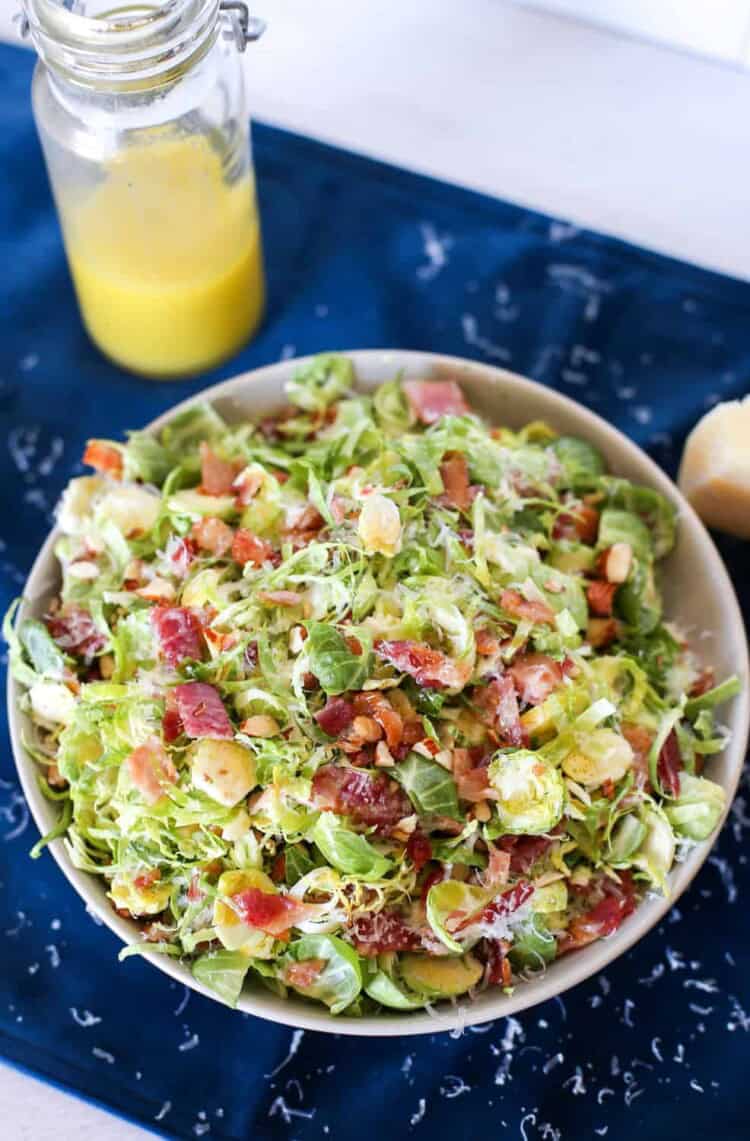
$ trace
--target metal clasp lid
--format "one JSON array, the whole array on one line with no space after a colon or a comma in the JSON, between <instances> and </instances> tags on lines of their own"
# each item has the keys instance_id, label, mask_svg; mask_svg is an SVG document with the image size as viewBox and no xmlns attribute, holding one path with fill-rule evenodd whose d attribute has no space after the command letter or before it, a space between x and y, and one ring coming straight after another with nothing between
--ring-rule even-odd
<instances>
[{"instance_id":1,"label":"metal clasp lid","mask_svg":"<svg viewBox=\"0 0 750 1141\"><path fill-rule=\"evenodd\" d=\"M248 44L259 39L265 30L267 24L261 19L250 16L248 5L240 0L221 0L219 5L220 11L228 16L230 26L225 33L229 38L233 38L239 52L244 52Z\"/></svg>"},{"instance_id":2,"label":"metal clasp lid","mask_svg":"<svg viewBox=\"0 0 750 1141\"><path fill-rule=\"evenodd\" d=\"M266 30L266 22L259 18L250 16L248 5L241 0L221 0L219 6L220 12L228 14L229 25L225 34L234 39L238 51L244 52L248 44L258 40ZM22 38L27 38L30 30L29 22L25 11L21 10L14 14L13 21L19 24L19 30Z\"/></svg>"}]
</instances>

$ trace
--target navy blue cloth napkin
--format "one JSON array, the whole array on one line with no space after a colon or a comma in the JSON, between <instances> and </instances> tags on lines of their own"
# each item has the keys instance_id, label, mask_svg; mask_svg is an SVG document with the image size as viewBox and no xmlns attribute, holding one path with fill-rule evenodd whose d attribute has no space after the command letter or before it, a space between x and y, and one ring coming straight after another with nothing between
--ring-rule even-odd
<instances>
[{"instance_id":1,"label":"navy blue cloth napkin","mask_svg":"<svg viewBox=\"0 0 750 1141\"><path fill-rule=\"evenodd\" d=\"M266 127L256 128L255 145L270 282L270 311L258 340L213 376L162 386L127 375L104 360L87 340L79 320L29 107L30 55L0 48L0 572L3 607L20 589L64 483L78 468L84 440L138 426L210 381L290 355L331 348L390 346L438 350L510 366L581 400L616 424L673 471L685 431L711 403L748 391L750 376L750 287L534 213ZM747 1138L750 1118L750 923L750 873L744 852L749 819L741 796L714 855L664 924L605 972L554 1002L463 1034L370 1041L296 1032L229 1011L178 986L140 958L117 964L117 939L92 921L48 854L34 864L26 856L35 838L6 745L0 760L0 1055L170 1136L224 1139L392 1137L566 1139ZM725 541L723 551L748 606L748 549Z\"/></svg>"}]
</instances>

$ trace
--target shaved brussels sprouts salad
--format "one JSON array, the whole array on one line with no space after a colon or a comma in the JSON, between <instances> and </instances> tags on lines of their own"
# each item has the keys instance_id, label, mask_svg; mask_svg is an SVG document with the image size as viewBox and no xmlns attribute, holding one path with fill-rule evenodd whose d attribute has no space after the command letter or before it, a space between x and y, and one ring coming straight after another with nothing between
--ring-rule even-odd
<instances>
[{"instance_id":1,"label":"shaved brussels sprouts salad","mask_svg":"<svg viewBox=\"0 0 750 1141\"><path fill-rule=\"evenodd\" d=\"M289 406L272 418L229 425L206 403L182 412L156 435L134 432L125 443L90 440L84 458L97 474L71 480L59 509L61 591L40 620L6 621L12 668L35 733L27 743L46 796L60 803L59 825L37 847L60 835L75 866L103 878L116 913L133 919L139 938L122 953L149 952L178 957L225 1002L235 1005L247 975L281 995L295 992L339 1012L405 1011L494 987L509 991L555 960L615 931L649 892L665 893L674 859L711 836L725 809L725 793L702 770L727 742L715 709L739 690L735 677L717 683L662 614L656 569L675 541L674 509L659 493L608 473L596 448L535 422L518 431L483 424L453 380L392 380L366 396L356 392L352 364L343 356L325 355L302 367L288 386Z\"/></svg>"}]
</instances>

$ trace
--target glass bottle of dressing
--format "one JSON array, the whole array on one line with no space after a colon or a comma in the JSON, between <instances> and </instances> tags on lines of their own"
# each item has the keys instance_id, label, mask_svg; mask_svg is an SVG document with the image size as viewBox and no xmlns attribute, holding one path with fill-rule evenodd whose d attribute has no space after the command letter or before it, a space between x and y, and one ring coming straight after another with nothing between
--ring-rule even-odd
<instances>
[{"instance_id":1,"label":"glass bottle of dressing","mask_svg":"<svg viewBox=\"0 0 750 1141\"><path fill-rule=\"evenodd\" d=\"M264 279L259 224L239 49L260 33L243 4L216 0L158 0L148 3L89 0L23 0L27 26L40 57L33 80L33 107L61 222L68 259L84 323L98 348L122 367L157 378L176 377L209 369L237 351L256 329L264 308Z\"/></svg>"}]
</instances>

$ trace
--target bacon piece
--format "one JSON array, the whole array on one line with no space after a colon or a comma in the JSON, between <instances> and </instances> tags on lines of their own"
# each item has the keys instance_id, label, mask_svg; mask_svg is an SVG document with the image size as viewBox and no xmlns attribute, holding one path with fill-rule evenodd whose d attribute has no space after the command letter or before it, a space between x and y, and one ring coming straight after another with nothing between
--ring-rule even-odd
<instances>
[{"instance_id":1,"label":"bacon piece","mask_svg":"<svg viewBox=\"0 0 750 1141\"><path fill-rule=\"evenodd\" d=\"M190 538L171 538L166 551L169 561L172 565L171 570L178 578L185 578L196 554L196 546Z\"/></svg>"},{"instance_id":2,"label":"bacon piece","mask_svg":"<svg viewBox=\"0 0 750 1141\"><path fill-rule=\"evenodd\" d=\"M501 648L501 640L485 629L480 629L475 632L475 641L477 653L487 657L496 654Z\"/></svg>"},{"instance_id":3,"label":"bacon piece","mask_svg":"<svg viewBox=\"0 0 750 1141\"><path fill-rule=\"evenodd\" d=\"M287 984L299 989L305 990L312 986L326 966L326 961L322 959L313 958L289 963L285 968L283 974L284 980Z\"/></svg>"},{"instance_id":4,"label":"bacon piece","mask_svg":"<svg viewBox=\"0 0 750 1141\"><path fill-rule=\"evenodd\" d=\"M234 731L221 698L217 690L208 683L190 682L176 686L174 692L178 713L187 735L193 738L230 738L234 736Z\"/></svg>"},{"instance_id":5,"label":"bacon piece","mask_svg":"<svg viewBox=\"0 0 750 1141\"><path fill-rule=\"evenodd\" d=\"M570 511L558 515L553 527L552 536L555 540L561 539L578 540L587 544L594 544L597 539L600 515L597 509L582 502Z\"/></svg>"},{"instance_id":6,"label":"bacon piece","mask_svg":"<svg viewBox=\"0 0 750 1141\"><path fill-rule=\"evenodd\" d=\"M715 683L715 676L713 668L707 666L701 672L691 686L689 691L688 696L692 698L700 696L704 694L714 687Z\"/></svg>"},{"instance_id":7,"label":"bacon piece","mask_svg":"<svg viewBox=\"0 0 750 1141\"><path fill-rule=\"evenodd\" d=\"M164 785L176 783L177 773L174 765L162 744L157 739L153 738L134 750L126 759L125 764L131 780L142 796L151 805L156 804L164 794Z\"/></svg>"},{"instance_id":8,"label":"bacon piece","mask_svg":"<svg viewBox=\"0 0 750 1141\"><path fill-rule=\"evenodd\" d=\"M141 891L146 890L161 880L161 869L155 868L135 876L133 882L135 887Z\"/></svg>"},{"instance_id":9,"label":"bacon piece","mask_svg":"<svg viewBox=\"0 0 750 1141\"><path fill-rule=\"evenodd\" d=\"M106 638L97 627L88 611L78 605L68 605L62 611L46 617L45 622L48 631L59 648L65 652L81 657L88 663L106 644Z\"/></svg>"},{"instance_id":10,"label":"bacon piece","mask_svg":"<svg viewBox=\"0 0 750 1141\"><path fill-rule=\"evenodd\" d=\"M424 866L432 859L432 849L429 839L420 832L415 830L410 836L407 842L406 849L406 854L413 864L417 872L421 871Z\"/></svg>"},{"instance_id":11,"label":"bacon piece","mask_svg":"<svg viewBox=\"0 0 750 1141\"><path fill-rule=\"evenodd\" d=\"M634 886L630 872L621 872L620 876L622 881L619 885L609 880L604 880L601 885L604 894L600 901L589 910L573 919L558 943L560 954L578 949L617 930L625 918L635 910L636 899Z\"/></svg>"},{"instance_id":12,"label":"bacon piece","mask_svg":"<svg viewBox=\"0 0 750 1141\"><path fill-rule=\"evenodd\" d=\"M200 443L201 473L201 490L207 495L220 496L228 494L232 491L234 481L237 474L237 466L235 462L222 459L214 453L206 441Z\"/></svg>"},{"instance_id":13,"label":"bacon piece","mask_svg":"<svg viewBox=\"0 0 750 1141\"><path fill-rule=\"evenodd\" d=\"M470 803L477 803L485 799L491 791L486 766L476 765L470 750L465 748L456 748L453 752L453 775L459 798Z\"/></svg>"},{"instance_id":14,"label":"bacon piece","mask_svg":"<svg viewBox=\"0 0 750 1141\"><path fill-rule=\"evenodd\" d=\"M260 567L265 562L273 559L275 552L271 543L256 536L250 531L243 529L238 529L234 535L231 548L231 556L233 560L243 566L248 563Z\"/></svg>"},{"instance_id":15,"label":"bacon piece","mask_svg":"<svg viewBox=\"0 0 750 1141\"><path fill-rule=\"evenodd\" d=\"M516 874L526 875L537 861L545 854L554 842L553 838L542 836L504 836L498 842L499 846L510 856L510 871Z\"/></svg>"},{"instance_id":16,"label":"bacon piece","mask_svg":"<svg viewBox=\"0 0 750 1141\"><path fill-rule=\"evenodd\" d=\"M409 674L424 688L439 688L444 687L459 689L464 686L470 675L469 668L456 662L441 652L436 650L425 644L412 641L395 641L377 640L374 645L375 652L383 659L389 662L396 670Z\"/></svg>"},{"instance_id":17,"label":"bacon piece","mask_svg":"<svg viewBox=\"0 0 750 1141\"><path fill-rule=\"evenodd\" d=\"M422 937L419 932L409 927L399 913L394 910L383 910L379 912L358 917L352 925L351 932L354 945L357 951L365 957L373 957L381 953L403 951L414 951L420 949L423 945Z\"/></svg>"},{"instance_id":18,"label":"bacon piece","mask_svg":"<svg viewBox=\"0 0 750 1141\"><path fill-rule=\"evenodd\" d=\"M248 926L278 937L294 926L316 913L314 907L282 894L264 892L260 889L251 887L230 896L233 908L242 922Z\"/></svg>"},{"instance_id":19,"label":"bacon piece","mask_svg":"<svg viewBox=\"0 0 750 1141\"><path fill-rule=\"evenodd\" d=\"M175 698L173 693L169 691L166 696L165 703L165 709L162 720L162 734L165 742L172 743L182 735L184 729L180 715L178 711Z\"/></svg>"},{"instance_id":20,"label":"bacon piece","mask_svg":"<svg viewBox=\"0 0 750 1141\"><path fill-rule=\"evenodd\" d=\"M102 473L117 479L122 479L124 465L121 451L112 445L100 440L88 439L82 459L83 463Z\"/></svg>"},{"instance_id":21,"label":"bacon piece","mask_svg":"<svg viewBox=\"0 0 750 1141\"><path fill-rule=\"evenodd\" d=\"M382 827L393 825L406 816L413 813L411 802L398 784L380 771L373 773L358 769L329 764L317 770L313 777L312 786L314 800L319 807L330 808L362 824Z\"/></svg>"},{"instance_id":22,"label":"bacon piece","mask_svg":"<svg viewBox=\"0 0 750 1141\"><path fill-rule=\"evenodd\" d=\"M501 893L482 910L480 917L481 922L491 923L498 918L512 914L527 902L534 893L534 886L526 881L521 881L512 887Z\"/></svg>"},{"instance_id":23,"label":"bacon piece","mask_svg":"<svg viewBox=\"0 0 750 1141\"><path fill-rule=\"evenodd\" d=\"M471 411L459 386L455 381L440 380L434 381L404 381L403 388L412 412L418 420L427 425L433 424L446 415L463 415Z\"/></svg>"},{"instance_id":24,"label":"bacon piece","mask_svg":"<svg viewBox=\"0 0 750 1141\"><path fill-rule=\"evenodd\" d=\"M354 706L348 701L339 697L329 699L323 709L314 715L314 718L326 734L331 737L336 737L346 730L353 721L355 714Z\"/></svg>"},{"instance_id":25,"label":"bacon piece","mask_svg":"<svg viewBox=\"0 0 750 1141\"><path fill-rule=\"evenodd\" d=\"M501 608L514 617L523 620L527 620L533 623L555 625L555 612L547 603L541 600L525 600L518 591L511 589L505 589L502 593L500 601Z\"/></svg>"},{"instance_id":26,"label":"bacon piece","mask_svg":"<svg viewBox=\"0 0 750 1141\"><path fill-rule=\"evenodd\" d=\"M382 728L389 750L398 749L404 734L404 723L402 718L382 691L364 691L354 695L353 704L355 714L370 717Z\"/></svg>"},{"instance_id":27,"label":"bacon piece","mask_svg":"<svg viewBox=\"0 0 750 1141\"><path fill-rule=\"evenodd\" d=\"M623 723L620 730L622 735L628 742L633 750L634 757L633 766L637 786L647 791L651 791L649 763L648 759L654 736L644 727L636 724L628 723Z\"/></svg>"},{"instance_id":28,"label":"bacon piece","mask_svg":"<svg viewBox=\"0 0 750 1141\"><path fill-rule=\"evenodd\" d=\"M501 940L486 940L486 977L488 984L506 987L511 986L512 976L511 965L506 953L510 944Z\"/></svg>"},{"instance_id":29,"label":"bacon piece","mask_svg":"<svg viewBox=\"0 0 750 1141\"><path fill-rule=\"evenodd\" d=\"M203 637L203 628L198 616L193 610L179 606L157 606L151 611L150 618L158 637L162 655L171 666L176 667L186 660L202 660L204 644Z\"/></svg>"},{"instance_id":30,"label":"bacon piece","mask_svg":"<svg viewBox=\"0 0 750 1141\"><path fill-rule=\"evenodd\" d=\"M593 580L587 587L586 594L590 612L596 616L606 618L612 616L614 597L619 584L600 580Z\"/></svg>"},{"instance_id":31,"label":"bacon piece","mask_svg":"<svg viewBox=\"0 0 750 1141\"><path fill-rule=\"evenodd\" d=\"M298 605L302 600L303 596L297 592L289 590L282 590L264 591L257 591L256 598L265 604L286 607L292 607Z\"/></svg>"},{"instance_id":32,"label":"bacon piece","mask_svg":"<svg viewBox=\"0 0 750 1141\"><path fill-rule=\"evenodd\" d=\"M517 656L507 671L512 678L521 701L527 705L537 705L544 701L563 681L562 665L547 655L539 653L529 653Z\"/></svg>"},{"instance_id":33,"label":"bacon piece","mask_svg":"<svg viewBox=\"0 0 750 1141\"><path fill-rule=\"evenodd\" d=\"M191 530L191 535L200 548L218 557L223 556L231 548L233 540L233 531L225 522L216 517L206 517L195 523Z\"/></svg>"},{"instance_id":34,"label":"bacon piece","mask_svg":"<svg viewBox=\"0 0 750 1141\"><path fill-rule=\"evenodd\" d=\"M526 744L526 735L520 720L518 701L513 678L507 674L493 680L483 688L474 688L472 702L478 707L481 719L493 729L503 743L516 747Z\"/></svg>"},{"instance_id":35,"label":"bacon piece","mask_svg":"<svg viewBox=\"0 0 750 1141\"><path fill-rule=\"evenodd\" d=\"M444 488L444 494L440 497L441 501L462 511L467 511L475 497L470 488L468 463L464 454L458 451L449 451L444 454L440 466L440 472Z\"/></svg>"},{"instance_id":36,"label":"bacon piece","mask_svg":"<svg viewBox=\"0 0 750 1141\"><path fill-rule=\"evenodd\" d=\"M660 786L670 797L679 797L681 787L680 772L682 768L682 758L676 733L674 728L667 737L660 751L657 764L657 775Z\"/></svg>"}]
</instances>

